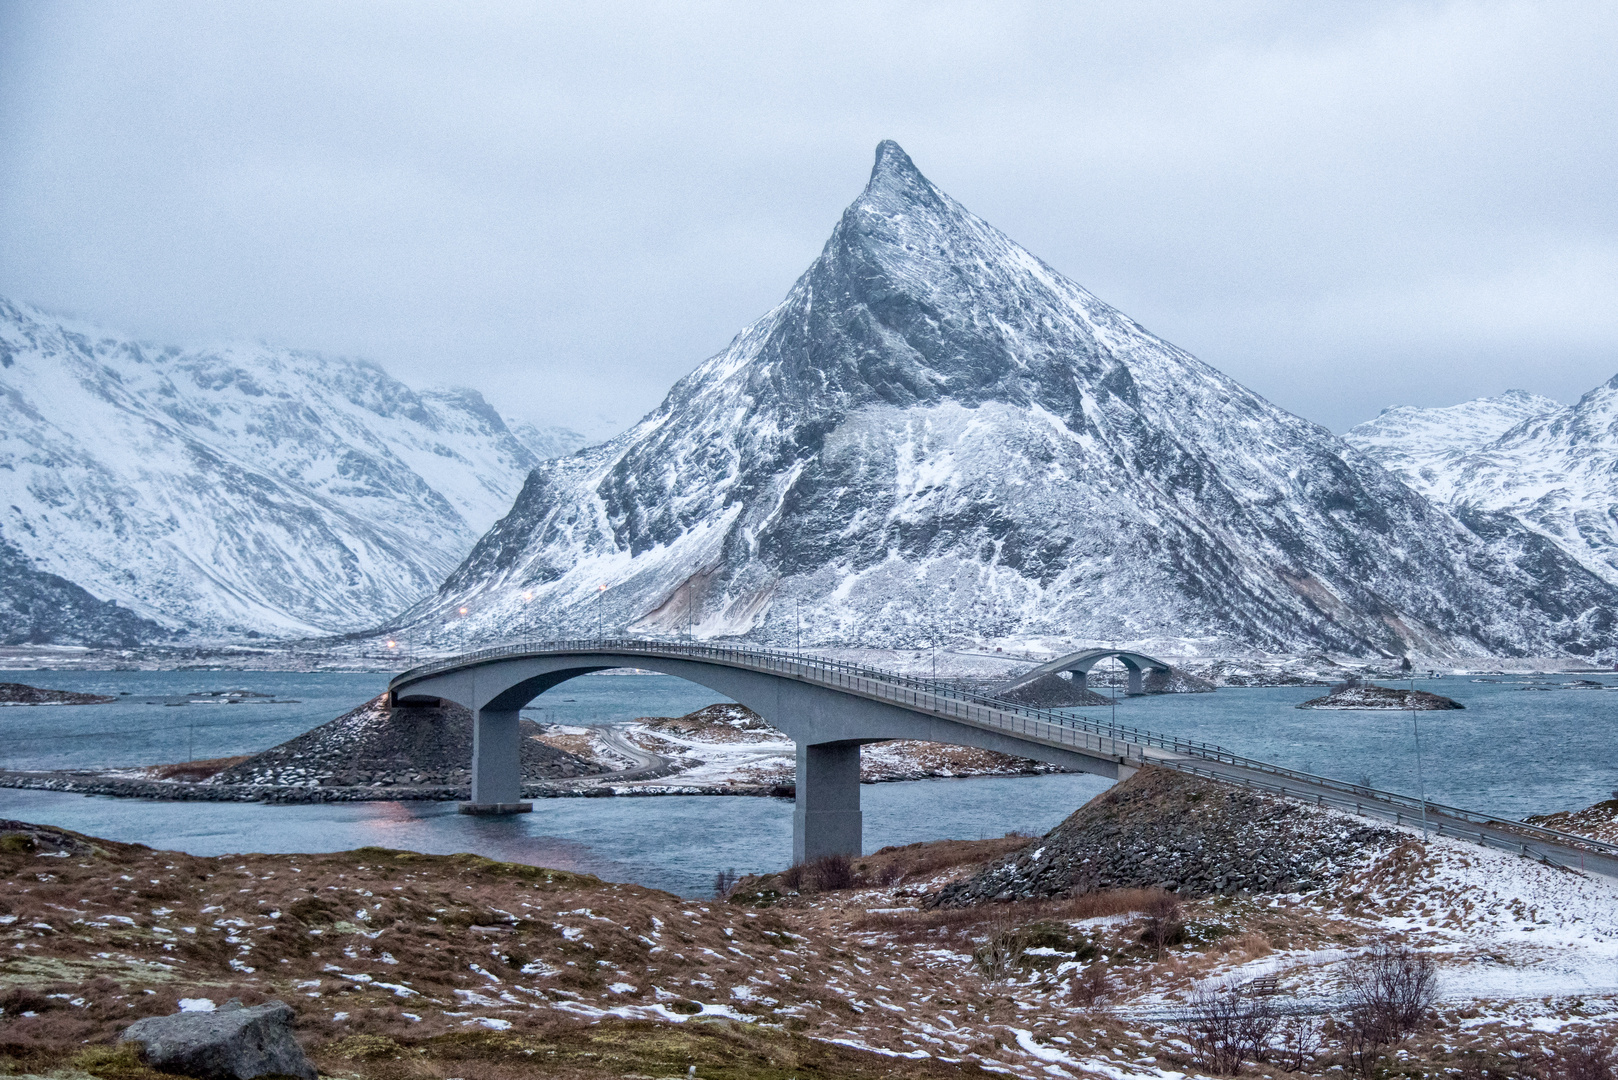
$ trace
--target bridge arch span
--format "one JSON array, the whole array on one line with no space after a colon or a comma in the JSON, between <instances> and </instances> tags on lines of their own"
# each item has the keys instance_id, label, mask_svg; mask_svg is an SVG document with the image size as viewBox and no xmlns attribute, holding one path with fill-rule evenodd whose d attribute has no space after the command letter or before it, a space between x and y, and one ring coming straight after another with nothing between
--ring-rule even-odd
<instances>
[{"instance_id":1,"label":"bridge arch span","mask_svg":"<svg viewBox=\"0 0 1618 1080\"><path fill-rule=\"evenodd\" d=\"M521 801L519 710L554 686L599 670L630 667L656 671L703 685L750 708L797 743L797 775L793 857L800 862L831 854L860 854L862 837L859 779L860 746L869 742L904 739L965 745L1048 762L1117 779L1131 774L1143 759L1141 749L1124 740L1089 731L1061 718L1039 719L934 685L828 661L748 650L641 642L586 642L490 650L408 671L390 682L390 698L397 704L426 698L449 699L472 710L474 721L471 803L462 808L475 813L515 812L529 807Z\"/></svg>"},{"instance_id":2,"label":"bridge arch span","mask_svg":"<svg viewBox=\"0 0 1618 1080\"><path fill-rule=\"evenodd\" d=\"M1116 656L1128 669L1127 695L1134 696L1144 693L1144 674L1150 670L1172 671L1168 663L1135 651L1114 649L1093 648L1069 654L1033 668L995 687L990 693L998 696L1022 687L1046 676L1072 671L1077 686L1085 688L1088 673L1102 660Z\"/></svg>"}]
</instances>

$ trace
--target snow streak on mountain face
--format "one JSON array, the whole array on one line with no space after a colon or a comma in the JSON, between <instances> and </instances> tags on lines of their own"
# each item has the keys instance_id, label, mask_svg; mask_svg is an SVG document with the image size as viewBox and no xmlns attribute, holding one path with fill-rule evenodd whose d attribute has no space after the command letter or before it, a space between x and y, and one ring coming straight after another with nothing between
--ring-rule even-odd
<instances>
[{"instance_id":1,"label":"snow streak on mountain face","mask_svg":"<svg viewBox=\"0 0 1618 1080\"><path fill-rule=\"evenodd\" d=\"M1449 501L1439 489L1446 486L1458 463L1468 454L1483 449L1522 421L1566 408L1555 400L1516 389L1497 397L1477 399L1454 406L1439 408L1396 407L1383 410L1376 418L1349 430L1344 439L1428 497Z\"/></svg>"},{"instance_id":2,"label":"snow streak on mountain face","mask_svg":"<svg viewBox=\"0 0 1618 1080\"><path fill-rule=\"evenodd\" d=\"M1446 409L1396 409L1351 430L1344 438L1400 473L1420 491L1462 513L1489 512L1507 515L1549 538L1593 572L1618 586L1618 381L1617 377L1568 406L1519 391ZM1458 427L1453 417L1488 416L1446 450L1446 431Z\"/></svg>"},{"instance_id":3,"label":"snow streak on mountain face","mask_svg":"<svg viewBox=\"0 0 1618 1080\"><path fill-rule=\"evenodd\" d=\"M0 388L7 416L0 438L0 551L9 567L0 602L17 616L1 635L8 641L104 642L152 636L161 627L216 638L246 634L301 635L371 626L430 592L509 505L536 458L474 390L412 391L372 364L250 345L203 352L152 348L54 319L0 299ZM45 616L50 595L81 614Z\"/></svg>"},{"instance_id":4,"label":"snow streak on mountain face","mask_svg":"<svg viewBox=\"0 0 1618 1080\"><path fill-rule=\"evenodd\" d=\"M894 143L883 143L867 188L845 212L824 250L782 303L673 388L660 408L615 441L535 469L513 508L411 621L445 640L608 631L792 642L801 620L805 642L882 645L1034 635L1097 640L1195 639L1279 649L1586 650L1611 640L1601 610L1616 594L1514 522L1486 521L1488 538L1468 529L1320 427L1286 413L1099 301L933 187Z\"/></svg>"}]
</instances>

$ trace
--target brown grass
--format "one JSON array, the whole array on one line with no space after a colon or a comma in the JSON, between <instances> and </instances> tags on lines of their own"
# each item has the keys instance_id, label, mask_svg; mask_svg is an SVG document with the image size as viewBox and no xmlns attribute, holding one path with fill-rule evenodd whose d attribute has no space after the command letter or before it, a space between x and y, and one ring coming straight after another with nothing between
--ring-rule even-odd
<instances>
[{"instance_id":1,"label":"brown grass","mask_svg":"<svg viewBox=\"0 0 1618 1080\"><path fill-rule=\"evenodd\" d=\"M909 941L942 931L951 934L980 932L987 928L1007 924L1018 925L1042 921L1073 921L1115 915L1144 912L1158 899L1160 889L1123 889L1119 890L1100 890L1079 896L1052 900L1026 901L961 908L935 909L911 912L865 912L856 918L852 927L857 930L891 932Z\"/></svg>"},{"instance_id":2,"label":"brown grass","mask_svg":"<svg viewBox=\"0 0 1618 1080\"><path fill-rule=\"evenodd\" d=\"M251 759L252 755L236 756L201 760L149 767L146 772L154 779L198 782Z\"/></svg>"},{"instance_id":3,"label":"brown grass","mask_svg":"<svg viewBox=\"0 0 1618 1080\"><path fill-rule=\"evenodd\" d=\"M886 847L857 861L856 870L868 880L895 882L922 880L944 871L990 861L1026 846L1032 838L1021 834L1009 834L1005 837L979 840L950 840Z\"/></svg>"}]
</instances>

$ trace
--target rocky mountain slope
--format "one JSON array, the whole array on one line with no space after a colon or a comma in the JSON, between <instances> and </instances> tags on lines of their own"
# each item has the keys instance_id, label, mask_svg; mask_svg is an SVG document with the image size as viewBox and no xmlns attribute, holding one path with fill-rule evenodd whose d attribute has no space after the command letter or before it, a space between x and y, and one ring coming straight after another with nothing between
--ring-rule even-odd
<instances>
[{"instance_id":1,"label":"rocky mountain slope","mask_svg":"<svg viewBox=\"0 0 1618 1080\"><path fill-rule=\"evenodd\" d=\"M7 418L0 430L0 560L7 568L0 590L4 642L104 643L151 640L179 630L200 637L317 634L371 625L431 592L511 503L547 434L536 429L520 440L474 390L414 391L371 363L251 345L197 351L146 346L0 299L0 392ZM553 447L576 448L577 436L552 431Z\"/></svg>"},{"instance_id":2,"label":"rocky mountain slope","mask_svg":"<svg viewBox=\"0 0 1618 1080\"><path fill-rule=\"evenodd\" d=\"M661 406L619 439L534 470L513 506L430 601L406 616L422 631L454 638L617 632L794 641L890 646L948 637L1171 638L1289 650L1319 646L1361 652L1588 652L1612 644L1611 607L1618 593L1509 516L1459 521L1322 428L1285 412L1101 302L935 188L895 143L881 144L869 184L844 214L820 256L780 304L674 387Z\"/></svg>"},{"instance_id":3,"label":"rocky mountain slope","mask_svg":"<svg viewBox=\"0 0 1618 1080\"><path fill-rule=\"evenodd\" d=\"M1395 471L1423 493L1463 515L1485 512L1508 516L1549 539L1592 572L1618 585L1618 376L1568 406L1518 391L1445 409L1395 409L1349 431L1344 438Z\"/></svg>"},{"instance_id":4,"label":"rocky mountain slope","mask_svg":"<svg viewBox=\"0 0 1618 1080\"><path fill-rule=\"evenodd\" d=\"M1524 420L1564 409L1562 404L1552 399L1516 389L1496 397L1479 399L1443 408L1392 407L1346 433L1344 439L1425 495L1434 496L1460 459L1489 445Z\"/></svg>"}]
</instances>

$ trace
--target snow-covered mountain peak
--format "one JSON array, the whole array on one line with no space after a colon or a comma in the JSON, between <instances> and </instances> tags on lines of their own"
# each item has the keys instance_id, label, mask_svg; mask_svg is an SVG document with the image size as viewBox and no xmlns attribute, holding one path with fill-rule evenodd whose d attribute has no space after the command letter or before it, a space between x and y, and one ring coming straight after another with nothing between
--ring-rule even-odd
<instances>
[{"instance_id":1,"label":"snow-covered mountain peak","mask_svg":"<svg viewBox=\"0 0 1618 1080\"><path fill-rule=\"evenodd\" d=\"M411 615L423 632L465 637L617 631L791 640L802 617L805 642L894 645L943 631L954 638L1034 635L1069 640L1201 639L1274 647L1449 650L1589 648L1588 612L1618 595L1507 522L1475 534L1318 426L1285 412L1106 305L934 187L895 143L880 145L871 178L784 300L674 387L659 408L619 439L537 467L509 514L490 531L432 601ZM1560 575L1551 593L1539 593L1545 565Z\"/></svg>"},{"instance_id":2,"label":"snow-covered mountain peak","mask_svg":"<svg viewBox=\"0 0 1618 1080\"><path fill-rule=\"evenodd\" d=\"M1352 430L1344 437L1433 499L1458 508L1508 515L1556 544L1592 572L1618 585L1618 376L1585 393L1571 406L1519 391L1444 409L1396 409Z\"/></svg>"},{"instance_id":3,"label":"snow-covered mountain peak","mask_svg":"<svg viewBox=\"0 0 1618 1080\"><path fill-rule=\"evenodd\" d=\"M73 641L73 620L41 620L38 596L68 597L102 627L94 640L125 640L139 630L104 607L109 600L150 623L213 637L311 634L371 625L431 590L508 506L538 458L474 389L413 390L368 361L241 343L205 348L154 347L0 298L0 398L9 412L0 433L0 540L9 574L0 585L0 612L17 611L0 633L2 640Z\"/></svg>"},{"instance_id":4,"label":"snow-covered mountain peak","mask_svg":"<svg viewBox=\"0 0 1618 1080\"><path fill-rule=\"evenodd\" d=\"M1552 399L1513 388L1498 396L1479 398L1452 406L1428 408L1401 405L1385 409L1375 418L1348 431L1344 439L1430 497L1449 502L1450 493L1444 485L1456 462L1466 455L1481 450L1524 422L1565 411L1566 406Z\"/></svg>"},{"instance_id":5,"label":"snow-covered mountain peak","mask_svg":"<svg viewBox=\"0 0 1618 1080\"><path fill-rule=\"evenodd\" d=\"M872 171L865 190L855 205L884 203L889 204L940 205L946 197L923 176L907 153L894 140L884 140L877 145Z\"/></svg>"}]
</instances>

